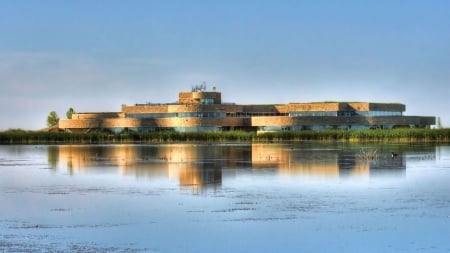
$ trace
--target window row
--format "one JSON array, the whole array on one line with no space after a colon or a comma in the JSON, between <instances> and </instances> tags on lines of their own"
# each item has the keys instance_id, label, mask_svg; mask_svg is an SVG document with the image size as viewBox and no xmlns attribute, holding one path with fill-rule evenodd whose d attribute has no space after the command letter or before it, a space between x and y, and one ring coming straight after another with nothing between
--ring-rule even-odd
<instances>
[{"instance_id":1,"label":"window row","mask_svg":"<svg viewBox=\"0 0 450 253\"><path fill-rule=\"evenodd\" d=\"M227 116L226 113L222 112L186 112L184 113L145 113L127 114L126 118L139 118L143 119L146 118L174 118L178 117L183 118L188 118L192 117L201 118L222 118Z\"/></svg>"},{"instance_id":2,"label":"window row","mask_svg":"<svg viewBox=\"0 0 450 253\"><path fill-rule=\"evenodd\" d=\"M301 117L347 117L360 116L369 117L392 116L402 116L402 112L394 111L299 111L297 112L284 113L268 112L236 112L232 113L220 112L191 112L169 113L145 113L127 114L127 118L174 118L178 117L183 118L221 118L230 117L245 118L261 116L278 116Z\"/></svg>"},{"instance_id":3,"label":"window row","mask_svg":"<svg viewBox=\"0 0 450 253\"><path fill-rule=\"evenodd\" d=\"M391 116L402 116L402 112L398 111L299 111L297 112L290 112L289 115L291 117L324 117L329 116L333 117L337 116L342 117L363 116L368 117Z\"/></svg>"}]
</instances>

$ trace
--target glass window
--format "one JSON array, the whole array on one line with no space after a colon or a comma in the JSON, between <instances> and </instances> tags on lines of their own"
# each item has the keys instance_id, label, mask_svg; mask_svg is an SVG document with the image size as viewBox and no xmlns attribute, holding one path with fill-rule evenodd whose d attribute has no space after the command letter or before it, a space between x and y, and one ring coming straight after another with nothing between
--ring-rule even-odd
<instances>
[{"instance_id":1,"label":"glass window","mask_svg":"<svg viewBox=\"0 0 450 253\"><path fill-rule=\"evenodd\" d=\"M142 118L140 119L147 118L167 118L176 117L177 115L177 113L137 113L135 114L127 114L126 117L129 118Z\"/></svg>"},{"instance_id":2,"label":"glass window","mask_svg":"<svg viewBox=\"0 0 450 253\"><path fill-rule=\"evenodd\" d=\"M214 99L212 98L201 98L200 100L200 104L214 104Z\"/></svg>"},{"instance_id":3,"label":"glass window","mask_svg":"<svg viewBox=\"0 0 450 253\"><path fill-rule=\"evenodd\" d=\"M298 111L296 112L289 112L289 116L292 117L306 117L311 116L316 117L333 116L337 116L338 112L334 111Z\"/></svg>"},{"instance_id":4,"label":"glass window","mask_svg":"<svg viewBox=\"0 0 450 253\"><path fill-rule=\"evenodd\" d=\"M385 116L402 116L402 112L398 111L358 111L357 114L361 116L368 116L372 117Z\"/></svg>"}]
</instances>

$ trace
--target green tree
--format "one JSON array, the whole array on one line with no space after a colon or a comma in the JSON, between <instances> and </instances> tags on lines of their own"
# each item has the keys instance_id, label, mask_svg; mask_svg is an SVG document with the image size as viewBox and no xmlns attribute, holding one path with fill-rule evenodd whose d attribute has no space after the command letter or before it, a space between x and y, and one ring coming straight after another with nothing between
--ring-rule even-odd
<instances>
[{"instance_id":1,"label":"green tree","mask_svg":"<svg viewBox=\"0 0 450 253\"><path fill-rule=\"evenodd\" d=\"M47 119L47 125L48 127L52 127L57 125L59 121L59 118L56 112L55 111L51 111L48 116Z\"/></svg>"},{"instance_id":2,"label":"green tree","mask_svg":"<svg viewBox=\"0 0 450 253\"><path fill-rule=\"evenodd\" d=\"M66 113L67 120L68 119L72 119L72 116L75 112L73 108L71 106Z\"/></svg>"}]
</instances>

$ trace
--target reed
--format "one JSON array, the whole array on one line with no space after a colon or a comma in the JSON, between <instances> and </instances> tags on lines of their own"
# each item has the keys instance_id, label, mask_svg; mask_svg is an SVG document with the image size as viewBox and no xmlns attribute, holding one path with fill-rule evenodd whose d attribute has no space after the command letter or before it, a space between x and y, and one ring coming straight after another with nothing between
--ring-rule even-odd
<instances>
[{"instance_id":1,"label":"reed","mask_svg":"<svg viewBox=\"0 0 450 253\"><path fill-rule=\"evenodd\" d=\"M182 142L271 142L294 141L339 141L360 142L364 141L387 142L450 142L450 128L444 129L402 129L380 130L354 130L350 131L344 130L302 131L289 131L271 132L259 134L252 132L237 131L217 132L188 132L184 133L171 131L151 132L134 132L130 131L116 134L107 132L74 133L64 132L46 132L28 131L17 129L0 132L0 144L85 144L108 143L159 143Z\"/></svg>"}]
</instances>

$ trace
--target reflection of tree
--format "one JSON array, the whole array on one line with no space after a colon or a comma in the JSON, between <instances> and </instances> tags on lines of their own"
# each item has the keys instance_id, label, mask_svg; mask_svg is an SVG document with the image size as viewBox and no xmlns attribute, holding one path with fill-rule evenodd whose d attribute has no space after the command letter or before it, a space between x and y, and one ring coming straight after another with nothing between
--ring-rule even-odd
<instances>
[{"instance_id":1,"label":"reflection of tree","mask_svg":"<svg viewBox=\"0 0 450 253\"><path fill-rule=\"evenodd\" d=\"M55 169L56 169L58 164L59 158L59 147L57 146L49 146L47 150L48 154L48 163L50 168Z\"/></svg>"}]
</instances>

